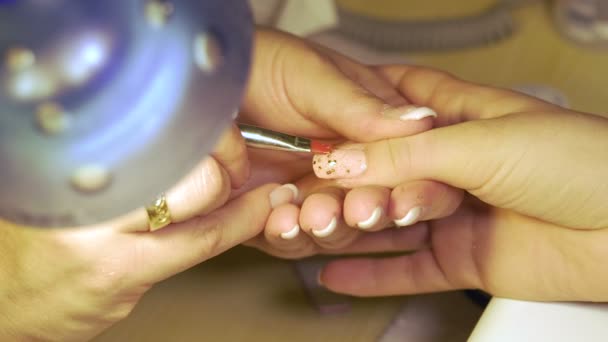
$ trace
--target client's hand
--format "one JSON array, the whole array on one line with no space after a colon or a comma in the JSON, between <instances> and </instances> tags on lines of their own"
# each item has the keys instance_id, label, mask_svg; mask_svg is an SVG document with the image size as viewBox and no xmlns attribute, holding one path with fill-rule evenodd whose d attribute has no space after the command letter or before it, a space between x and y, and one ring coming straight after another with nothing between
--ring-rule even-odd
<instances>
[{"instance_id":1,"label":"client's hand","mask_svg":"<svg viewBox=\"0 0 608 342\"><path fill-rule=\"evenodd\" d=\"M360 259L335 261L324 269L320 280L331 290L362 296L420 293L477 287L498 296L537 300L607 301L608 211L608 120L598 116L571 111L511 92L467 83L440 72L408 67L388 67L380 69L412 103L435 108L440 114L437 129L414 136L366 144L351 145L332 155L333 164L325 155L314 159L323 166L317 176L336 180L334 185L349 188L373 185L378 189L367 197L385 196L393 188L388 211L389 218L398 220L414 210L417 220L426 220L453 211L440 196L433 201L410 199L400 183L425 180L438 181L466 191L469 195L455 214L442 219L421 223L408 230L395 231L376 238L365 247L359 240L357 252L375 252L398 251L389 239L418 252L404 256L382 259Z\"/></svg>"}]
</instances>

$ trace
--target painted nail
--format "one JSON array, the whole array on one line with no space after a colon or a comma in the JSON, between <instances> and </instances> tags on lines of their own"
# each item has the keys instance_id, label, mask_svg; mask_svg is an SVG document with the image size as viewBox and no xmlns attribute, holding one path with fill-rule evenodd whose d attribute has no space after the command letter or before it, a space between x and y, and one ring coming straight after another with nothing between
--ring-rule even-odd
<instances>
[{"instance_id":1,"label":"painted nail","mask_svg":"<svg viewBox=\"0 0 608 342\"><path fill-rule=\"evenodd\" d=\"M270 194L270 204L273 209L281 205L289 203L297 199L299 193L298 189L295 185L291 184L286 184L273 190Z\"/></svg>"},{"instance_id":2,"label":"painted nail","mask_svg":"<svg viewBox=\"0 0 608 342\"><path fill-rule=\"evenodd\" d=\"M286 232L280 234L281 238L285 240L292 240L298 236L300 231L300 229L299 225L296 224L290 231Z\"/></svg>"},{"instance_id":3,"label":"painted nail","mask_svg":"<svg viewBox=\"0 0 608 342\"><path fill-rule=\"evenodd\" d=\"M327 227L321 230L312 230L312 232L316 237L323 238L330 236L335 230L337 226L337 219L334 217L331 221Z\"/></svg>"},{"instance_id":4,"label":"painted nail","mask_svg":"<svg viewBox=\"0 0 608 342\"><path fill-rule=\"evenodd\" d=\"M422 212L422 208L420 207L416 207L414 208L413 208L402 218L394 221L395 224L400 227L404 227L409 226L417 222L420 217Z\"/></svg>"},{"instance_id":5,"label":"painted nail","mask_svg":"<svg viewBox=\"0 0 608 342\"><path fill-rule=\"evenodd\" d=\"M383 213L383 209L381 207L377 207L373 212L372 214L367 220L359 222L357 225L360 229L365 230L372 228L373 226L377 224L381 217Z\"/></svg>"},{"instance_id":6,"label":"painted nail","mask_svg":"<svg viewBox=\"0 0 608 342\"><path fill-rule=\"evenodd\" d=\"M386 117L398 119L404 121L416 121L421 120L428 117L437 117L437 113L430 108L426 107L418 107L410 105L394 108L389 108L384 111L383 114Z\"/></svg>"},{"instance_id":7,"label":"painted nail","mask_svg":"<svg viewBox=\"0 0 608 342\"><path fill-rule=\"evenodd\" d=\"M329 154L321 155L315 155L313 159L313 166L315 174L320 178L325 179L350 178L358 176L364 173L367 167L365 152L360 150L348 149L337 149Z\"/></svg>"}]
</instances>

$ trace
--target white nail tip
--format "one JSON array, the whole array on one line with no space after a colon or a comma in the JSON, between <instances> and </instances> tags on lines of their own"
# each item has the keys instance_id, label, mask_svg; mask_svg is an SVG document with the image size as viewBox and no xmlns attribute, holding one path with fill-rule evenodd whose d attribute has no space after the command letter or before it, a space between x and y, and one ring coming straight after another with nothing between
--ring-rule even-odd
<instances>
[{"instance_id":1,"label":"white nail tip","mask_svg":"<svg viewBox=\"0 0 608 342\"><path fill-rule=\"evenodd\" d=\"M381 217L383 213L383 209L381 207L377 207L373 212L372 214L367 220L359 222L357 225L359 228L364 230L372 228L373 226L377 224Z\"/></svg>"},{"instance_id":2,"label":"white nail tip","mask_svg":"<svg viewBox=\"0 0 608 342\"><path fill-rule=\"evenodd\" d=\"M312 232L316 237L323 238L330 236L335 230L337 226L337 219L334 217L331 221L327 227L321 230L313 230Z\"/></svg>"},{"instance_id":3,"label":"white nail tip","mask_svg":"<svg viewBox=\"0 0 608 342\"><path fill-rule=\"evenodd\" d=\"M394 222L397 226L402 227L409 226L417 222L422 212L422 208L421 207L417 207L410 210L405 217L401 218L403 219L395 220Z\"/></svg>"},{"instance_id":4,"label":"white nail tip","mask_svg":"<svg viewBox=\"0 0 608 342\"><path fill-rule=\"evenodd\" d=\"M416 120L421 120L428 117L437 117L437 113L433 110L431 108L425 107L418 107L401 116L400 117L401 120L408 121Z\"/></svg>"},{"instance_id":5,"label":"white nail tip","mask_svg":"<svg viewBox=\"0 0 608 342\"><path fill-rule=\"evenodd\" d=\"M281 238L285 240L291 240L298 236L300 229L299 225L295 225L292 230L280 234Z\"/></svg>"},{"instance_id":6,"label":"white nail tip","mask_svg":"<svg viewBox=\"0 0 608 342\"><path fill-rule=\"evenodd\" d=\"M297 199L299 194L299 190L298 189L295 185L291 184L286 184L282 187L289 189L293 192L293 199Z\"/></svg>"}]
</instances>

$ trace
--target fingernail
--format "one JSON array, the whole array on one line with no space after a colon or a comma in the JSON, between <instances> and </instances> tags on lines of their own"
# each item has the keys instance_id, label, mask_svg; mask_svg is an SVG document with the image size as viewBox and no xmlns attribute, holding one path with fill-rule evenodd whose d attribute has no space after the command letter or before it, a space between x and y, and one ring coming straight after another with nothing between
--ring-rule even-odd
<instances>
[{"instance_id":1,"label":"fingernail","mask_svg":"<svg viewBox=\"0 0 608 342\"><path fill-rule=\"evenodd\" d=\"M392 118L399 119L403 121L416 121L421 120L428 117L437 117L437 113L430 108L426 107L418 107L410 105L400 107L387 109L382 113L387 117Z\"/></svg>"},{"instance_id":2,"label":"fingernail","mask_svg":"<svg viewBox=\"0 0 608 342\"><path fill-rule=\"evenodd\" d=\"M366 230L371 228L378 223L383 213L383 209L381 207L377 207L373 212L372 214L367 220L359 222L357 225L360 229Z\"/></svg>"},{"instance_id":3,"label":"fingernail","mask_svg":"<svg viewBox=\"0 0 608 342\"><path fill-rule=\"evenodd\" d=\"M299 225L296 224L290 231L286 232L280 234L281 238L285 240L292 240L298 236L300 231L300 229Z\"/></svg>"},{"instance_id":4,"label":"fingernail","mask_svg":"<svg viewBox=\"0 0 608 342\"><path fill-rule=\"evenodd\" d=\"M417 222L422 212L422 208L420 207L417 207L413 208L402 218L394 221L395 224L400 227L404 227L409 226Z\"/></svg>"},{"instance_id":5,"label":"fingernail","mask_svg":"<svg viewBox=\"0 0 608 342\"><path fill-rule=\"evenodd\" d=\"M291 184L286 184L279 187L274 190L270 193L270 204L273 209L281 205L289 203L297 199L299 193L298 189L295 185Z\"/></svg>"},{"instance_id":6,"label":"fingernail","mask_svg":"<svg viewBox=\"0 0 608 342\"><path fill-rule=\"evenodd\" d=\"M348 149L337 149L329 154L323 155L315 155L313 159L313 166L315 174L320 178L325 179L350 178L358 176L364 173L367 167L365 152L360 150Z\"/></svg>"},{"instance_id":7,"label":"fingernail","mask_svg":"<svg viewBox=\"0 0 608 342\"><path fill-rule=\"evenodd\" d=\"M316 237L323 238L330 236L335 230L337 226L337 219L334 217L326 228L319 230L313 230L312 232Z\"/></svg>"},{"instance_id":8,"label":"fingernail","mask_svg":"<svg viewBox=\"0 0 608 342\"><path fill-rule=\"evenodd\" d=\"M318 271L317 276L317 284L322 287L326 287L325 286L322 281L322 269Z\"/></svg>"}]
</instances>

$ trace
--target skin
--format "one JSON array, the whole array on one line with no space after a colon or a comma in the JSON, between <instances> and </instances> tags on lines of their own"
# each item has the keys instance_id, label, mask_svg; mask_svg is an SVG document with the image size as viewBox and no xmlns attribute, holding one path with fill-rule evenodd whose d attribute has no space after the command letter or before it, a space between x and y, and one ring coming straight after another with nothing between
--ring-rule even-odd
<instances>
[{"instance_id":1,"label":"skin","mask_svg":"<svg viewBox=\"0 0 608 342\"><path fill-rule=\"evenodd\" d=\"M279 187L279 183L291 182L307 176L310 157L260 151L248 153L238 131L233 127L226 132L215 152L167 193L167 201L175 223L159 231L149 233L146 212L141 209L111 221L94 226L48 230L16 226L8 222L0 222L0 308L0 340L59 340L63 341L88 340L129 314L142 296L155 284L210 258L234 246L259 236L263 231L273 206L283 206L294 199L287 195L277 202L272 195ZM290 36L269 31L258 31L253 70L239 120L295 134L332 140L345 138L366 142L375 141L385 136L400 137L430 129L431 119L401 121L382 114L391 106L398 107L406 102L387 81L373 70ZM346 117L358 118L347 124L343 123ZM325 95L330 93L335 96L330 102Z\"/></svg>"},{"instance_id":2,"label":"skin","mask_svg":"<svg viewBox=\"0 0 608 342\"><path fill-rule=\"evenodd\" d=\"M436 121L437 128L417 135L357 145L365 151L368 168L359 176L347 178L330 175L332 187L358 190L355 200L335 201L332 205L341 209L348 224L353 224L354 211L372 210L380 200L388 213L388 221L399 219L413 206L422 205L425 209L417 224L410 227L368 234L340 250L317 249L306 253L342 253L411 252L398 257L343 259L329 263L320 275L321 282L332 291L360 296L411 294L470 288L481 289L498 296L530 300L553 301L608 301L606 258L608 254L608 183L604 180L608 172L608 119L599 116L567 110L520 94L465 82L443 72L422 68L403 66L390 66L377 69L412 103L433 108L440 114ZM286 245L297 241L279 244L258 240L256 246L277 255L288 257L301 251ZM441 192L436 187L412 199L413 184L426 181L439 182L447 186ZM319 215L334 211L335 207L318 205L314 211L308 211L305 215ZM315 181L300 184L303 193L306 187L314 188ZM320 202L319 196L310 195L305 201ZM278 229L279 219L265 229ZM464 190L465 197L457 197L454 190ZM280 208L275 208L270 217L276 216ZM302 205L299 220L304 222ZM304 203L309 209L315 203Z\"/></svg>"}]
</instances>

